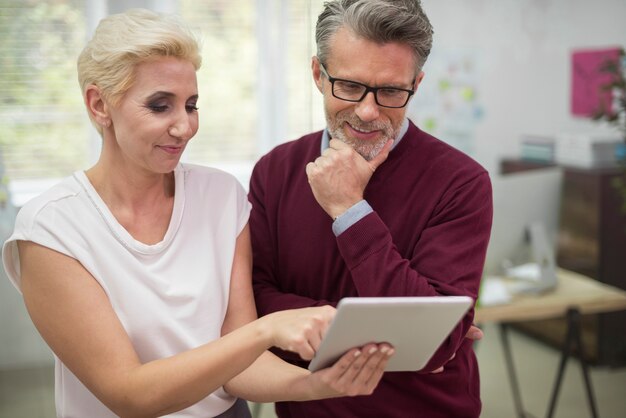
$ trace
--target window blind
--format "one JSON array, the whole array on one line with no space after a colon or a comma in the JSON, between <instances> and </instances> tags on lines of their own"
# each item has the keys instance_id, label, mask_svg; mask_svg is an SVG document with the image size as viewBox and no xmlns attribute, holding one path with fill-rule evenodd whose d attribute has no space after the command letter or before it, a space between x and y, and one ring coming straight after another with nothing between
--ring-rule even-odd
<instances>
[{"instance_id":1,"label":"window blind","mask_svg":"<svg viewBox=\"0 0 626 418\"><path fill-rule=\"evenodd\" d=\"M311 70L311 59L316 54L315 35L315 26L318 16L323 9L324 0L307 0L291 1L285 0L289 5L288 42L285 49L286 53L286 69L288 86L287 103L287 116L285 121L287 125L287 139L295 139L307 133L325 128L325 121L323 109L323 98L314 83Z\"/></svg>"},{"instance_id":2,"label":"window blind","mask_svg":"<svg viewBox=\"0 0 626 418\"><path fill-rule=\"evenodd\" d=\"M314 24L323 4L323 0L241 0L198 2L191 0L180 0L181 17L202 34L204 42L202 67L198 74L200 94L200 129L198 135L188 147L186 159L208 164L226 161L254 161L272 146L324 126L321 97L313 84L309 62L314 52ZM268 119L277 119L278 128L270 131L271 138L267 147L261 146L262 128ZM261 95L261 86L269 84L269 95ZM270 68L258 68L266 65Z\"/></svg>"},{"instance_id":3,"label":"window blind","mask_svg":"<svg viewBox=\"0 0 626 418\"><path fill-rule=\"evenodd\" d=\"M199 96L198 106L200 123L198 133L190 143L185 153L185 160L206 164L219 161L253 160L255 154L255 142L258 113L256 100L255 87L256 82L254 69L257 64L256 46L254 28L254 2L249 0L237 0L201 2L190 0L181 0L179 6L179 15L201 35L203 42L203 64L198 74Z\"/></svg>"},{"instance_id":4,"label":"window blind","mask_svg":"<svg viewBox=\"0 0 626 418\"><path fill-rule=\"evenodd\" d=\"M203 65L198 73L200 120L199 132L189 145L183 159L190 162L248 171L259 156L275 145L324 127L321 96L313 84L310 67L311 57L315 54L314 33L315 21L324 0L214 0L205 2L177 0L177 13L203 37ZM6 177L14 184L31 181L48 186L51 181L88 167L93 163L93 131L85 111L76 77L76 60L86 41L87 21L84 0L0 0L0 151ZM245 184L246 172L238 178ZM261 95L261 85L266 85L265 93ZM269 130L266 121L274 120ZM262 146L262 136L268 137Z\"/></svg>"},{"instance_id":5,"label":"window blind","mask_svg":"<svg viewBox=\"0 0 626 418\"><path fill-rule=\"evenodd\" d=\"M37 1L33 0L1 0L0 5L0 107L0 149L6 177L10 180L34 179L65 176L86 164L88 147L87 134L89 123L83 107L75 69L76 56L84 44L85 35L83 2L78 0Z\"/></svg>"}]
</instances>

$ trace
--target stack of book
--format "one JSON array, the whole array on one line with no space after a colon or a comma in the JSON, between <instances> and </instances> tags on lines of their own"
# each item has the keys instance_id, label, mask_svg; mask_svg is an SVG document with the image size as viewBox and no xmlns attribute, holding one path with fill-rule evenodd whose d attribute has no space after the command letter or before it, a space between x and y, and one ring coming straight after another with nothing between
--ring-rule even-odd
<instances>
[{"instance_id":1,"label":"stack of book","mask_svg":"<svg viewBox=\"0 0 626 418\"><path fill-rule=\"evenodd\" d=\"M520 153L520 157L522 160L545 163L551 163L555 161L556 145L555 137L527 135L521 139Z\"/></svg>"},{"instance_id":2,"label":"stack of book","mask_svg":"<svg viewBox=\"0 0 626 418\"><path fill-rule=\"evenodd\" d=\"M579 167L592 168L610 167L617 164L617 157L619 146L623 141L616 137L612 137L573 133L563 133L556 136L556 160L559 164Z\"/></svg>"}]
</instances>

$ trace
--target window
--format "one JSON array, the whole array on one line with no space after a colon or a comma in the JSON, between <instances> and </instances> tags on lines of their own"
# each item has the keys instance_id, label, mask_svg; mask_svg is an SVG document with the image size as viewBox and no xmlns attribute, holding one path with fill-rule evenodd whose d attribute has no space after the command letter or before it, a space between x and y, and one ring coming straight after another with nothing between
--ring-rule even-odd
<instances>
[{"instance_id":1,"label":"window","mask_svg":"<svg viewBox=\"0 0 626 418\"><path fill-rule=\"evenodd\" d=\"M200 123L198 135L190 142L186 151L186 159L196 162L206 164L213 162L229 162L254 159L256 155L255 137L257 137L258 105L256 98L258 51L255 35L255 10L254 3L248 0L237 0L200 2L192 0L180 0L180 16L203 36L203 63L198 75L199 92L200 98L198 103Z\"/></svg>"},{"instance_id":2,"label":"window","mask_svg":"<svg viewBox=\"0 0 626 418\"><path fill-rule=\"evenodd\" d=\"M288 83L287 108L287 139L295 139L307 133L324 128L325 124L322 95L317 89L314 83L311 70L311 59L316 54L315 35L315 26L318 16L323 9L323 1L317 0L288 1L290 6L289 13L288 37L290 41L286 46L286 70Z\"/></svg>"},{"instance_id":3,"label":"window","mask_svg":"<svg viewBox=\"0 0 626 418\"><path fill-rule=\"evenodd\" d=\"M324 2L320 0L240 0L199 2L191 0L180 0L180 15L204 37L203 64L198 74L200 90L200 131L186 151L185 160L221 167L236 174L245 186L254 161L277 144L297 137L324 126L321 96L313 84L310 61L315 52L314 37L315 22Z\"/></svg>"},{"instance_id":4,"label":"window","mask_svg":"<svg viewBox=\"0 0 626 418\"><path fill-rule=\"evenodd\" d=\"M161 11L174 9L203 36L203 64L198 74L200 93L200 129L185 153L184 160L207 165L216 165L235 173L245 185L253 162L275 145L324 126L321 96L311 80L310 61L315 52L314 33L315 20L323 5L323 0L215 0L208 2L188 0L139 0L128 2L99 0L96 12L101 13L127 7L146 7ZM19 193L17 204L44 190L59 179L93 164L99 152L99 138L91 126L82 102L76 75L76 60L85 43L94 12L84 10L92 3L81 0L0 0L0 130L0 156L4 164L4 173L10 180L13 194Z\"/></svg>"},{"instance_id":5,"label":"window","mask_svg":"<svg viewBox=\"0 0 626 418\"><path fill-rule=\"evenodd\" d=\"M82 7L83 1L73 0L39 1L32 0L3 0L0 7L0 119L0 151L4 167L4 175L12 180L38 179L64 176L87 164L89 144L85 134L88 123L79 92L75 69L76 55L84 43L85 23Z\"/></svg>"}]
</instances>

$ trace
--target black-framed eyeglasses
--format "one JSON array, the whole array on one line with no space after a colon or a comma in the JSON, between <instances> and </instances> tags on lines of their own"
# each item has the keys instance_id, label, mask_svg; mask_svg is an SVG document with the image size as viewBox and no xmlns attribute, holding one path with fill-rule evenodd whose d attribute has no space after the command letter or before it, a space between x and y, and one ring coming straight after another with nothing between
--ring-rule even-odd
<instances>
[{"instance_id":1,"label":"black-framed eyeglasses","mask_svg":"<svg viewBox=\"0 0 626 418\"><path fill-rule=\"evenodd\" d=\"M390 108L402 108L407 104L410 98L415 92L415 90L390 87L373 87L354 81L343 79L335 78L329 75L323 64L320 61L320 68L323 74L327 77L331 84L333 96L339 99L351 102L361 102L369 92L373 92L376 103L380 106Z\"/></svg>"}]
</instances>

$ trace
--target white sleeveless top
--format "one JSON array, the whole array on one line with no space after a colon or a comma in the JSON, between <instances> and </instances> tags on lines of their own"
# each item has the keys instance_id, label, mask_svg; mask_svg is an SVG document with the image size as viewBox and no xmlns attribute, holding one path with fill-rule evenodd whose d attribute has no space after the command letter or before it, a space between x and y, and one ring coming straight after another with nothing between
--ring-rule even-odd
<instances>
[{"instance_id":1,"label":"white sleeveless top","mask_svg":"<svg viewBox=\"0 0 626 418\"><path fill-rule=\"evenodd\" d=\"M175 201L170 225L162 242L150 246L136 241L116 220L82 171L78 172L24 205L17 217L14 233L5 243L3 249L3 263L10 279L19 290L20 286L19 258L16 240L31 241L77 259L102 286L142 362L168 357L219 338L228 303L230 278L236 239L247 223L251 207L244 190L234 177L216 169L188 164L179 164L175 171ZM65 366L59 359L55 357L56 405L58 417L96 418L115 417ZM204 417L217 415L229 408L236 400L221 388L196 404L169 416L176 417Z\"/></svg>"}]
</instances>

